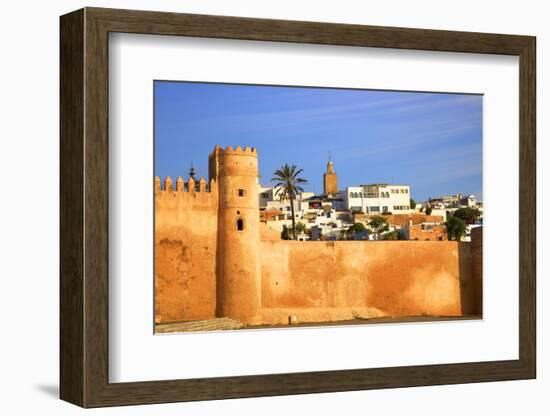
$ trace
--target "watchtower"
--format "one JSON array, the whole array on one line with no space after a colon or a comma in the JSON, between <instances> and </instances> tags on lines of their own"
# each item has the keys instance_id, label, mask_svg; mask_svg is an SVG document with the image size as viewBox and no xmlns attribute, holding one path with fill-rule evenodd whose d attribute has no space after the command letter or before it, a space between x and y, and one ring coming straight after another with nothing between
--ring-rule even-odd
<instances>
[{"instance_id":1,"label":"watchtower","mask_svg":"<svg viewBox=\"0 0 550 416\"><path fill-rule=\"evenodd\" d=\"M218 191L219 198L218 203L217 255L216 276L216 315L220 317L230 317L247 324L261 324L261 278L260 255L258 180L258 156L255 148L246 147L244 150L239 146L234 149L230 147L223 149L217 147L209 157L210 175L217 175Z\"/></svg>"},{"instance_id":2,"label":"watchtower","mask_svg":"<svg viewBox=\"0 0 550 416\"><path fill-rule=\"evenodd\" d=\"M336 172L334 172L334 166L330 158L326 167L326 172L323 176L323 190L325 195L332 196L338 193L338 178Z\"/></svg>"}]
</instances>

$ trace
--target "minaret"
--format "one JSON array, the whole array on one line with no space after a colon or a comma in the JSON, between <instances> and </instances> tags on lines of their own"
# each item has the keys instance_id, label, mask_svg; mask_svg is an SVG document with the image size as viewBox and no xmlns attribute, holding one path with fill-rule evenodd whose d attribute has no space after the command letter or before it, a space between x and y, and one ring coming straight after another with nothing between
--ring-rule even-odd
<instances>
[{"instance_id":1,"label":"minaret","mask_svg":"<svg viewBox=\"0 0 550 416\"><path fill-rule=\"evenodd\" d=\"M210 175L217 175L219 199L218 206L218 218L216 284L216 316L221 317L230 317L247 324L261 324L261 286L258 175L258 160L257 151L246 146L244 150L239 146L235 149L228 147L224 149L216 147L210 158Z\"/></svg>"},{"instance_id":2,"label":"minaret","mask_svg":"<svg viewBox=\"0 0 550 416\"><path fill-rule=\"evenodd\" d=\"M337 175L334 171L334 167L329 154L329 160L326 167L326 172L323 176L323 186L324 194L328 196L334 195L338 193L338 180Z\"/></svg>"}]
</instances>

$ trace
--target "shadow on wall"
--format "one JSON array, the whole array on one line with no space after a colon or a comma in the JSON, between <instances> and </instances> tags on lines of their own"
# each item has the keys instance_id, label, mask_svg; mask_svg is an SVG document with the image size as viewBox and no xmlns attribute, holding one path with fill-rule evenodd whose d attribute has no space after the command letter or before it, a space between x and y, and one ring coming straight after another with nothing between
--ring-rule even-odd
<instances>
[{"instance_id":1,"label":"shadow on wall","mask_svg":"<svg viewBox=\"0 0 550 416\"><path fill-rule=\"evenodd\" d=\"M472 239L471 243L463 242L459 243L459 260L461 303L462 314L466 316L482 316L482 227L472 229Z\"/></svg>"}]
</instances>

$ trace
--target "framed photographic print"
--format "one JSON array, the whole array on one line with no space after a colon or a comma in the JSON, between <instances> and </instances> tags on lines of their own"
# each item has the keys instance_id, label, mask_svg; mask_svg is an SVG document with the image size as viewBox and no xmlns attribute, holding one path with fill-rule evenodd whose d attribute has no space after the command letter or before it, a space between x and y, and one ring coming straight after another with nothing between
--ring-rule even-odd
<instances>
[{"instance_id":1,"label":"framed photographic print","mask_svg":"<svg viewBox=\"0 0 550 416\"><path fill-rule=\"evenodd\" d=\"M90 8L61 16L61 398L84 407L155 403L523 379L535 378L535 199L535 37Z\"/></svg>"}]
</instances>

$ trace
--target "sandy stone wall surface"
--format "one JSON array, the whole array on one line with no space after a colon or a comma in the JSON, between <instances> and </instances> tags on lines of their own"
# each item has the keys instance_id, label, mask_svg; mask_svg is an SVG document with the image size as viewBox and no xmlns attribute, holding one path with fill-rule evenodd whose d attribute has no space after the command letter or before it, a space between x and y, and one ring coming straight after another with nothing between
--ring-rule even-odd
<instances>
[{"instance_id":1,"label":"sandy stone wall surface","mask_svg":"<svg viewBox=\"0 0 550 416\"><path fill-rule=\"evenodd\" d=\"M155 257L156 323L211 318L215 316L216 274L217 200L217 189L213 185L211 193L204 189L197 192L179 191L157 191L155 199Z\"/></svg>"},{"instance_id":2,"label":"sandy stone wall surface","mask_svg":"<svg viewBox=\"0 0 550 416\"><path fill-rule=\"evenodd\" d=\"M471 252L469 243L418 241L394 241L358 242L354 241L320 242L263 241L261 253L262 277L262 312L264 324L288 323L289 316L295 315L300 322L391 316L459 316L463 314L476 314L475 305L472 305L470 293L473 289Z\"/></svg>"}]
</instances>

